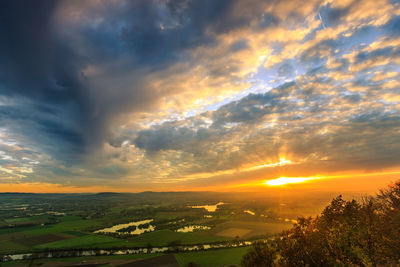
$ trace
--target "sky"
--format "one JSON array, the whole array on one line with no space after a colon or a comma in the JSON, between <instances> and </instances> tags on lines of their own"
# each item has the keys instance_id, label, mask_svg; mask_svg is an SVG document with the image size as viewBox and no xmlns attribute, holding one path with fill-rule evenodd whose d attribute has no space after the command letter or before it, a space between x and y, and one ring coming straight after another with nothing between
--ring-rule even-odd
<instances>
[{"instance_id":1,"label":"sky","mask_svg":"<svg viewBox=\"0 0 400 267\"><path fill-rule=\"evenodd\" d=\"M90 0L38 1L6 0L0 2L0 192L84 192L117 191L121 192L203 190L219 191L274 190L356 190L375 191L400 178L400 1L365 0L311 1L265 0Z\"/></svg>"}]
</instances>

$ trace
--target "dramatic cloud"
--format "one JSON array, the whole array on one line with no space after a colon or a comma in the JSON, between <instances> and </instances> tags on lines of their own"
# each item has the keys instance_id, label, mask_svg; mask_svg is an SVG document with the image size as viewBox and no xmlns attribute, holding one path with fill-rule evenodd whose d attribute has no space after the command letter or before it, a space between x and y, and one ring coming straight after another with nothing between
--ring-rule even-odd
<instances>
[{"instance_id":1,"label":"dramatic cloud","mask_svg":"<svg viewBox=\"0 0 400 267\"><path fill-rule=\"evenodd\" d=\"M274 1L143 0L131 1L33 1L11 0L0 2L0 183L41 183L73 186L122 185L135 190L197 186L205 184L221 185L286 176L300 176L349 171L376 172L400 167L400 5L395 1ZM288 164L278 164L284 157Z\"/></svg>"}]
</instances>

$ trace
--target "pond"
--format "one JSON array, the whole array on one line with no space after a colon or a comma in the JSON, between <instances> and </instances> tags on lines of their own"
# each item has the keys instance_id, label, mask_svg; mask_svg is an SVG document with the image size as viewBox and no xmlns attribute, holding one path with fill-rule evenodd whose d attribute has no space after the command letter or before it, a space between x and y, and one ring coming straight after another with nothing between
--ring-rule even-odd
<instances>
[{"instance_id":1,"label":"pond","mask_svg":"<svg viewBox=\"0 0 400 267\"><path fill-rule=\"evenodd\" d=\"M196 230L208 230L212 228L208 226L191 225L190 225L188 226L187 226L177 229L176 232L184 232L182 233L192 232Z\"/></svg>"},{"instance_id":2,"label":"pond","mask_svg":"<svg viewBox=\"0 0 400 267\"><path fill-rule=\"evenodd\" d=\"M150 232L155 230L155 226L149 225L146 227L142 228L138 228L138 226L151 223L154 219L147 219L149 220L136 221L128 223L122 224L118 224L111 227L102 229L93 232L96 233L116 233L125 234L138 235L142 234L146 232ZM118 231L132 226L136 226L136 230L128 232L124 232Z\"/></svg>"},{"instance_id":3,"label":"pond","mask_svg":"<svg viewBox=\"0 0 400 267\"><path fill-rule=\"evenodd\" d=\"M220 202L214 205L209 205L193 206L189 206L192 208L203 208L207 210L209 212L215 212L217 210L218 206L223 205L226 203Z\"/></svg>"}]
</instances>

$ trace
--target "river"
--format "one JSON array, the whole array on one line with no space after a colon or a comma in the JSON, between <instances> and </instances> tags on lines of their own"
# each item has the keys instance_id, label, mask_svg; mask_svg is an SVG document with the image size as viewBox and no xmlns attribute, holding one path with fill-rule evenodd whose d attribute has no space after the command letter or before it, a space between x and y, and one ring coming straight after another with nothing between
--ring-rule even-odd
<instances>
[{"instance_id":1,"label":"river","mask_svg":"<svg viewBox=\"0 0 400 267\"><path fill-rule=\"evenodd\" d=\"M167 246L163 247L135 248L109 249L97 249L53 251L32 253L18 254L12 254L0 256L2 261L24 260L28 259L49 258L74 257L89 256L114 255L139 254L160 253L175 252L196 251L214 249L225 248L229 248L249 246L256 241L243 241L224 243L215 243L209 244L191 245ZM267 240L261 240L265 242Z\"/></svg>"}]
</instances>

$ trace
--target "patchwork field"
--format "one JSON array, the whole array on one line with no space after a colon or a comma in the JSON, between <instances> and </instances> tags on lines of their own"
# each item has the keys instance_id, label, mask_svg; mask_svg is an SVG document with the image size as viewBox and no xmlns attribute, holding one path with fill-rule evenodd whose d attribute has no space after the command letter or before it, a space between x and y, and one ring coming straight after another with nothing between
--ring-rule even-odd
<instances>
[{"instance_id":1,"label":"patchwork field","mask_svg":"<svg viewBox=\"0 0 400 267\"><path fill-rule=\"evenodd\" d=\"M15 240L15 242L25 246L34 246L46 243L54 242L71 238L71 237L63 235L55 234L45 234L43 235L39 235L27 237L25 236L21 238Z\"/></svg>"},{"instance_id":2,"label":"patchwork field","mask_svg":"<svg viewBox=\"0 0 400 267\"><path fill-rule=\"evenodd\" d=\"M90 248L97 248L95 247L101 248L110 247L115 245L119 246L122 240L115 238L106 236L96 235L87 235L79 237L71 238L67 240L62 240L51 242L46 243L35 246L34 248L39 249L46 249L77 248L85 247Z\"/></svg>"},{"instance_id":3,"label":"patchwork field","mask_svg":"<svg viewBox=\"0 0 400 267\"><path fill-rule=\"evenodd\" d=\"M288 229L293 225L287 222L256 222L242 221L232 220L230 221L224 222L216 226L212 231L215 235L219 236L228 237L234 238L238 236L240 238L249 238L253 236L268 235L272 235Z\"/></svg>"},{"instance_id":4,"label":"patchwork field","mask_svg":"<svg viewBox=\"0 0 400 267\"><path fill-rule=\"evenodd\" d=\"M31 248L30 247L22 245L12 241L8 240L0 239L0 254L14 253L17 251L27 251Z\"/></svg>"},{"instance_id":5,"label":"patchwork field","mask_svg":"<svg viewBox=\"0 0 400 267\"><path fill-rule=\"evenodd\" d=\"M228 237L233 238L237 237L241 238L245 236L252 231L251 229L235 228L229 228L217 233L218 236Z\"/></svg>"},{"instance_id":6,"label":"patchwork field","mask_svg":"<svg viewBox=\"0 0 400 267\"><path fill-rule=\"evenodd\" d=\"M96 229L110 224L108 218L89 220L76 216L65 216L59 218L59 222L55 224L38 226L24 227L18 227L6 229L0 229L0 253L21 252L55 249L86 248L136 247L161 246L166 246L182 244L202 244L226 241L237 238L249 238L256 236L276 233L288 228L291 224L282 222L278 223L239 221L232 219L216 220L200 218L194 221L202 223L213 222L219 222L209 230L203 230L185 233L177 232L174 230L164 229L136 236L127 237L122 239L114 236L99 234L93 234L91 229ZM169 215L174 218L174 211ZM164 212L163 219L167 216Z\"/></svg>"},{"instance_id":7,"label":"patchwork field","mask_svg":"<svg viewBox=\"0 0 400 267\"><path fill-rule=\"evenodd\" d=\"M126 255L104 256L78 257L64 258L45 259L27 260L13 261L2 263L1 267L25 267L31 265L31 266L52 267L63 267L80 266L84 267L93 266L111 267L129 263L146 259L160 256L165 254L142 254L140 255Z\"/></svg>"},{"instance_id":8,"label":"patchwork field","mask_svg":"<svg viewBox=\"0 0 400 267\"><path fill-rule=\"evenodd\" d=\"M239 267L242 258L249 250L247 247L240 248L221 249L209 251L189 252L174 254L181 267L188 266L189 262L194 262L198 264L203 267L225 266L234 265L238 265Z\"/></svg>"},{"instance_id":9,"label":"patchwork field","mask_svg":"<svg viewBox=\"0 0 400 267\"><path fill-rule=\"evenodd\" d=\"M248 203L238 198L236 193L231 198L221 199L221 194L197 193L159 193L147 192L138 194L120 194L110 193L79 195L25 195L17 194L14 198L8 194L2 199L0 193L0 205L20 207L25 204L26 210L17 209L13 212L1 213L0 238L0 255L47 251L67 250L62 253L74 255L72 250L132 248L137 247L167 247L172 251L182 245L192 245L220 243L227 246L233 246L238 238L242 240L251 240L263 238L273 235L291 227L292 223L288 222L275 215L288 206ZM232 264L238 264L242 256L248 248L230 248L206 251L177 253L176 257L182 266L190 262L197 262L205 266L214 266ZM150 221L147 225L152 225L152 231L138 235L129 234L134 230L132 223L145 220ZM203 208L191 208L191 206L202 206L208 203L212 206L220 202L227 203L218 206L217 210L209 211ZM98 230L107 228L117 230L105 233L94 233ZM190 232L177 232L177 229L190 229ZM122 225L127 225L132 228L118 228ZM36 204L29 205L31 197ZM252 210L252 214L245 213L246 210ZM295 214L291 214L289 218L295 218ZM67 257L60 262L68 262ZM97 259L97 257L91 257L87 260ZM42 260L42 264L46 264L46 260ZM7 262L5 267L13 263ZM214 262L218 265L208 265ZM110 256L106 259L115 259ZM147 257L153 255L141 255Z\"/></svg>"},{"instance_id":10,"label":"patchwork field","mask_svg":"<svg viewBox=\"0 0 400 267\"><path fill-rule=\"evenodd\" d=\"M80 266L84 265L97 264L101 266L116 266L134 261L157 257L163 254L144 254L140 255L128 255L106 256L80 257L53 259L38 259L33 261L18 261L2 263L2 267L19 267L31 265L31 266L52 267L62 267L76 265ZM248 249L248 247L236 248L212 250L208 251L191 252L177 253L173 254L181 267L186 267L189 263L194 262L203 267L223 266L234 265L232 264L240 265L240 262L243 255L247 253Z\"/></svg>"}]
</instances>

